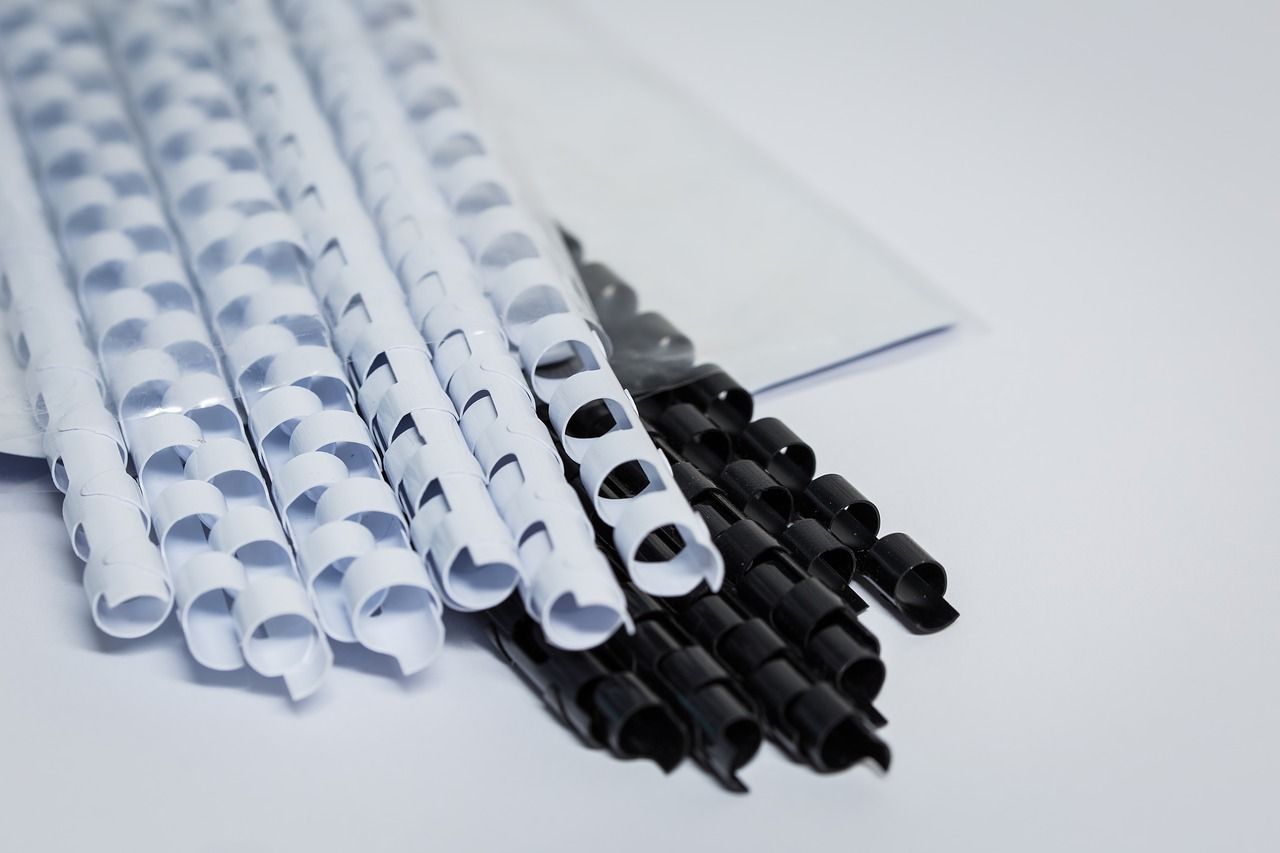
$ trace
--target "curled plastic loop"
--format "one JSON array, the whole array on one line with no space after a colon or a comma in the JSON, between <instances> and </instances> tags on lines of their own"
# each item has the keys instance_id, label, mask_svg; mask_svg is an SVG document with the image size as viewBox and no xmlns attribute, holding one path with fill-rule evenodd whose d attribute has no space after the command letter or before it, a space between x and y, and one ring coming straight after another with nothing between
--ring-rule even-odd
<instances>
[{"instance_id":1,"label":"curled plastic loop","mask_svg":"<svg viewBox=\"0 0 1280 853\"><path fill-rule=\"evenodd\" d=\"M529 212L516 188L497 165L490 146L466 112L460 92L414 5L385 0L355 0L377 56L360 59L380 66L393 84L412 142L387 145L385 159L395 163L382 171L398 176L401 188L421 178L435 186L452 217L444 223L468 253L505 336L517 346L521 365L537 399L548 404L551 422L568 456L581 464L596 443L607 441L615 453L625 444L611 434L634 430L627 458L608 454L609 470L603 471L605 454L597 456L592 478L609 478L620 468L630 475L638 469L649 483L604 504L596 487L593 503L602 520L618 519L613 538L642 590L663 595L682 594L704 579L715 589L723 575L723 563L704 525L676 489L657 489L660 455L646 435L631 400L613 374L597 322L582 287L557 238ZM658 528L682 542L674 557L636 558L642 542ZM499 396L491 393L480 402L474 396L459 405L465 422L474 407L490 423L506 418L494 412ZM374 158L366 127L374 124L374 106L362 101L367 134L360 136L363 148L353 167L368 170ZM416 230L435 235L443 231L437 204L423 209ZM384 119L376 138L397 138L397 121ZM446 363L455 368L447 385L452 397L461 369L452 350ZM420 264L412 289L431 273ZM334 117L336 125L351 119L351 107ZM401 216L414 208L408 199L396 205ZM431 336L442 350L448 334ZM370 180L367 184L391 192L395 188ZM385 201L365 198L373 210ZM388 233L386 244L403 249ZM468 436L474 447L479 432L471 431ZM429 304L424 294L415 304Z\"/></svg>"},{"instance_id":2,"label":"curled plastic loop","mask_svg":"<svg viewBox=\"0 0 1280 853\"><path fill-rule=\"evenodd\" d=\"M229 211L222 219L202 219L203 232L186 231L196 210L180 210L150 183L148 159L170 180L175 164L196 153L240 166L246 141L217 122L214 83L187 60L167 60L147 74L141 70L156 42L135 37L167 14L130 4L112 5L96 22L76 3L18 3L20 23L0 34L6 58L18 56L23 67L7 69L23 104L24 125L88 327L87 339L96 344L159 543L153 560L131 552L127 562L113 543L99 550L93 533L126 501L120 488L87 496L82 484L99 484L70 469L91 457L102 463L115 443L102 429L69 429L61 420L56 441L46 442L55 476L80 485L68 516L86 538L93 576L125 577L121 565L162 566L178 596L179 620L194 658L208 666L230 670L248 663L265 674L283 677L295 697L317 687L330 658L322 636L299 658L264 651L287 645L298 620L312 619L305 593L293 573L292 558L233 400L242 385L227 382L185 271L181 249L218 247L196 261L222 264L259 251L261 235L249 240L236 224L255 221L251 207L262 195L245 181L231 181L213 197ZM132 65L134 73L122 74L149 151L134 143L126 105L115 87L117 72ZM73 313L65 313L63 342L86 340ZM98 41L99 24L119 54L111 57ZM166 204L184 239L169 232ZM187 169L188 190L200 184ZM11 40L27 46L10 53ZM267 575L271 593L258 586Z\"/></svg>"},{"instance_id":3,"label":"curled plastic loop","mask_svg":"<svg viewBox=\"0 0 1280 853\"><path fill-rule=\"evenodd\" d=\"M71 50L72 33L29 6L5 14L8 22L0 31L0 57L9 85L0 89L0 182L5 186L5 203L0 205L0 230L6 237L0 254L8 330L19 364L25 367L27 389L43 433L42 442L55 486L64 493L63 515L75 552L87 561L82 579L92 618L99 629L114 637L133 638L150 633L167 619L174 597L170 574L148 532L149 510L136 481L128 475L126 449L118 421L109 409L95 354L91 353L54 234L50 232L37 181L53 171L52 155L68 155L61 172L71 178L86 159L84 146L61 150L41 144L66 126L87 93L55 64L79 65L84 52ZM10 91L17 101L28 147L26 152L8 100ZM27 170L27 153L43 152L39 179Z\"/></svg>"},{"instance_id":4,"label":"curled plastic loop","mask_svg":"<svg viewBox=\"0 0 1280 853\"><path fill-rule=\"evenodd\" d=\"M416 328L431 357L414 349L387 351L361 387L361 405L384 442L388 477L413 517L410 529L414 544L425 553L449 605L469 610L500 599L517 579L526 610L541 621L550 641L574 648L594 647L629 622L620 590L594 544L592 528L560 468L553 440L534 414L534 400L490 304L481 295L479 275L455 228L459 221L429 179L398 102L387 92L379 62L359 41L340 37L362 25L344 5L282 2L278 6L290 28L290 38L311 75L339 150L330 150L324 130L305 136L318 175L353 170L357 186L320 190L322 198L341 198L342 209L362 205L371 214L370 239L381 246L402 290L395 300L365 296L363 308L384 312L371 318ZM496 463L478 467L470 451L482 443L494 459L535 453L524 467L528 478L499 477ZM331 305L349 304L352 294L344 291ZM390 278L380 274L367 279L381 288ZM536 508L537 516L524 518L518 508ZM554 537L539 532L553 526L560 532Z\"/></svg>"},{"instance_id":5,"label":"curled plastic loop","mask_svg":"<svg viewBox=\"0 0 1280 853\"><path fill-rule=\"evenodd\" d=\"M278 521L259 504L240 501L213 524L209 541L241 561L249 582L231 607L238 629L265 632L266 643L251 635L240 644L251 666L284 675L291 689L308 690L328 664L326 635L392 656L406 673L422 668L437 654L443 635L438 599L422 560L409 550L408 524L392 491L382 480L377 443L356 411L356 396L348 380L349 351L333 349L347 333L322 312L343 296L328 281L340 258L360 256L349 244L347 231L308 206L329 194L300 175L303 164L279 131L294 99L260 91L280 69L297 71L294 62L257 62L252 35L274 21L264 4L224 4L214 8L177 4L124 4L102 19L154 165L168 194L171 215L192 258L198 287L211 309L214 336L230 364L234 388L248 410L249 432L294 542L303 555L319 531L371 532L377 546L367 559L340 569L341 579L331 590L306 561L299 576ZM202 462L201 474L232 482L240 464L231 458ZM287 198L295 217L278 202L288 189L309 201ZM360 305L349 293L341 308L353 314ZM207 33L223 42L220 53Z\"/></svg>"}]
</instances>

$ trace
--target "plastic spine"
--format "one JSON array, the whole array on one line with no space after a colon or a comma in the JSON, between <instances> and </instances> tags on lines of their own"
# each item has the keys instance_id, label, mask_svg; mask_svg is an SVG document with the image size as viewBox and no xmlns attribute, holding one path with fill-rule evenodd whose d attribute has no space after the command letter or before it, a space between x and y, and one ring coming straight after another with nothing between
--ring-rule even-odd
<instances>
[{"instance_id":1,"label":"plastic spine","mask_svg":"<svg viewBox=\"0 0 1280 853\"><path fill-rule=\"evenodd\" d=\"M554 441L536 414L532 395L489 304L477 293L470 260L448 227L448 213L421 169L401 111L388 92L379 64L359 38L360 23L343 3L279 3L343 155L354 173L366 209L374 215L385 253L408 296L413 320L432 350L432 369L456 407L467 446L474 452L494 502L518 545L523 572L519 589L527 611L540 623L549 642L563 649L587 649L602 643L622 624L630 628L623 595L603 557L595 548L593 528L572 488L566 482Z\"/></svg>"},{"instance_id":2,"label":"plastic spine","mask_svg":"<svg viewBox=\"0 0 1280 853\"><path fill-rule=\"evenodd\" d=\"M82 580L95 625L112 637L135 638L148 634L164 622L172 607L173 593L167 570L149 535L149 513L137 484L127 471L125 445L117 418L108 408L96 358L85 342L81 320L36 187L29 172L4 88L0 85L0 181L6 197L0 204L0 271L0 298L15 356L25 369L28 400L42 428L44 450L57 488L65 494L63 512L76 553L87 562ZM5 26L5 53L14 30Z\"/></svg>"},{"instance_id":3,"label":"plastic spine","mask_svg":"<svg viewBox=\"0 0 1280 853\"><path fill-rule=\"evenodd\" d=\"M763 619L745 616L730 600L718 594L701 594L673 606L676 621L724 664L741 682L750 696L759 703L769 736L793 757L821 772L838 772L868 758L887 771L890 761L889 748L870 729L863 714L829 683L812 678L798 660L790 646Z\"/></svg>"},{"instance_id":4,"label":"plastic spine","mask_svg":"<svg viewBox=\"0 0 1280 853\"><path fill-rule=\"evenodd\" d=\"M196 282L209 306L218 340L229 362L262 465L270 475L274 496L299 558L279 567L282 578L314 602L323 631L338 641L355 642L393 658L405 674L427 667L442 645L441 603L419 558L409 547L408 525L393 492L381 476L380 459L366 425L357 413L344 365L330 346L327 326L305 277L308 248L295 221L282 210L260 168L253 138L238 115L236 101L217 70L216 57L189 2L125 2L101 6L100 21L168 196L169 208L192 260ZM327 643L321 638L314 645L329 655Z\"/></svg>"},{"instance_id":5,"label":"plastic spine","mask_svg":"<svg viewBox=\"0 0 1280 853\"><path fill-rule=\"evenodd\" d=\"M277 192L298 221L314 260L309 281L327 310L337 350L347 360L365 419L383 452L386 474L411 520L410 532L448 606L461 610L486 610L507 598L519 582L520 564L513 539L493 505L482 474L459 429L454 406L437 381L426 344L410 318L399 283L382 256L378 235L365 214L345 165L334 150L328 125L313 103L309 83L294 58L272 11L264 4L225 0L206 5L230 77L257 137Z\"/></svg>"},{"instance_id":6,"label":"plastic spine","mask_svg":"<svg viewBox=\"0 0 1280 853\"><path fill-rule=\"evenodd\" d=\"M703 647L683 630L669 610L629 583L626 588L630 610L636 619L637 630L634 638L615 637L608 648L622 664L628 666L658 688L659 692L678 711L688 730L689 751L696 761L727 789L741 794L748 790L736 775L755 755L761 743L761 723L756 709L739 682Z\"/></svg>"},{"instance_id":7,"label":"plastic spine","mask_svg":"<svg viewBox=\"0 0 1280 853\"><path fill-rule=\"evenodd\" d=\"M80 301L111 389L161 554L171 573L180 622L193 657L208 667L233 671L246 663L267 677L283 677L292 696L308 695L328 666L329 654L304 591L292 581L290 553L209 338L142 155L133 138L130 121L89 15L77 4L54 2L11 8L5 53L20 97L31 143L77 284ZM63 509L69 524L114 523L85 514L87 507L70 504ZM111 487L131 491L133 484L117 476Z\"/></svg>"},{"instance_id":8,"label":"plastic spine","mask_svg":"<svg viewBox=\"0 0 1280 853\"><path fill-rule=\"evenodd\" d=\"M845 598L851 596L849 581L856 580L908 629L917 633L934 633L952 624L960 615L946 599L947 570L905 533L880 534L879 509L840 474L814 475L816 467L813 451L776 417L751 420L750 395L720 370L713 369L686 384L642 402L641 410L656 417L651 424L670 445L673 456L682 456L715 480L724 497L746 516L779 540L770 547L781 547L795 564ZM732 453L718 459L706 450L713 444L732 448ZM687 494L690 481L681 482Z\"/></svg>"},{"instance_id":9,"label":"plastic spine","mask_svg":"<svg viewBox=\"0 0 1280 853\"><path fill-rule=\"evenodd\" d=\"M537 222L489 151L483 137L463 108L459 87L432 44L414 4L387 0L357 2L374 47L409 119L428 173L437 185L451 215L446 222L455 229L475 265L480 286L493 305L538 400L547 405L549 420L568 456L582 466L593 508L613 530L613 541L635 583L650 594L666 596L686 594L703 581L715 590L723 579L723 566L703 523L673 485L668 466L640 424L636 407L609 365L604 344L591 323L591 310L556 234ZM644 477L636 490L605 498L600 486L620 470L642 470ZM658 559L648 545L658 531L677 531L681 547Z\"/></svg>"},{"instance_id":10,"label":"plastic spine","mask_svg":"<svg viewBox=\"0 0 1280 853\"><path fill-rule=\"evenodd\" d=\"M670 704L636 673L614 661L606 650L565 651L550 645L538 625L512 601L490 612L491 638L500 656L538 692L551 712L592 748L606 748L616 757L625 761L642 758L654 761L665 772L670 772L690 751L688 732Z\"/></svg>"},{"instance_id":11,"label":"plastic spine","mask_svg":"<svg viewBox=\"0 0 1280 853\"><path fill-rule=\"evenodd\" d=\"M835 684L840 691L868 708L884 684L885 668L879 657L880 646L876 637L862 625L856 614L867 606L845 583L837 592L819 578L807 574L786 549L757 522L741 514L721 490L687 461L675 464L677 478L685 494L707 518L716 544L725 558L727 575L725 592L749 612L764 619L803 654L811 672Z\"/></svg>"}]
</instances>

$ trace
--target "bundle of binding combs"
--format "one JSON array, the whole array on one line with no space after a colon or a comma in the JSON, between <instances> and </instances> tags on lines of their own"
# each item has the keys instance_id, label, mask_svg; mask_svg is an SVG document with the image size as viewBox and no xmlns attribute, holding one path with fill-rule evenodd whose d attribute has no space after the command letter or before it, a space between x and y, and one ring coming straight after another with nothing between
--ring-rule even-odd
<instances>
[{"instance_id":1,"label":"bundle of binding combs","mask_svg":"<svg viewBox=\"0 0 1280 853\"><path fill-rule=\"evenodd\" d=\"M475 125L415 3L408 0L0 0L0 169L8 203L0 209L6 319L77 556L95 624L114 637L142 637L175 615L191 654L203 666L280 678L294 700L314 692L332 664L331 640L392 657L406 675L428 666L443 645L442 607L485 614L496 649L587 744L670 768L689 755L730 790L765 736L819 772L890 761L874 701L886 676L877 639L860 622L860 586L912 631L933 632L953 622L944 569L904 533L880 536L879 510L838 474L817 475L813 451L776 418L753 419L753 397L719 368L695 365L692 344L657 313L637 313L636 293L530 211Z\"/></svg>"}]
</instances>

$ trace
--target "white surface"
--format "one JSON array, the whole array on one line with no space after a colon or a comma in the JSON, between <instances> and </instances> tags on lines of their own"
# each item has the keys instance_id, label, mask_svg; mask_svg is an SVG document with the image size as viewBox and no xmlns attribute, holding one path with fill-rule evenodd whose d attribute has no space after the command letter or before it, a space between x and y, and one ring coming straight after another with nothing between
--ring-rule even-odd
<instances>
[{"instance_id":1,"label":"white surface","mask_svg":"<svg viewBox=\"0 0 1280 853\"><path fill-rule=\"evenodd\" d=\"M385 849L632 850L1267 850L1276 830L1276 617L1280 491L1277 197L1276 12L1239 6L1119 3L847 4L597 0L594 10L788 165L864 222L978 316L965 331L764 399L760 411L781 417L815 445L822 468L843 471L879 503L889 528L907 529L950 567L961 621L938 637L908 638L872 609L891 673L882 701L896 761L883 780L864 770L820 779L765 751L745 773L749 798L725 796L691 766L664 780L651 765L622 764L580 748L456 618L446 654L428 672L402 683L345 650L326 689L297 710L263 683L193 673L175 631L128 646L93 633L53 501L0 517L0 540L10 544L0 660L0 849L135 850Z\"/></svg>"}]
</instances>

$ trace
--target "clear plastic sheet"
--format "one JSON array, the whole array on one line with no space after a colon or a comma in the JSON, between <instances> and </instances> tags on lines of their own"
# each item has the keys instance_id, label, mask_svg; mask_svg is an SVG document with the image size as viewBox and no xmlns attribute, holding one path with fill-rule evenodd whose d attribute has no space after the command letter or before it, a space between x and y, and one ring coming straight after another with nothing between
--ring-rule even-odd
<instances>
[{"instance_id":1,"label":"clear plastic sheet","mask_svg":"<svg viewBox=\"0 0 1280 853\"><path fill-rule=\"evenodd\" d=\"M664 78L625 44L593 23L571 0L427 0L488 123L524 167L550 212L588 247L589 257L603 260L643 294L645 306L660 311L698 347L698 360L719 363L754 392L953 325L958 314L916 271L716 117L713 110ZM615 341L615 364L626 371L632 393L645 393L668 380L671 364L647 362L659 368L647 373L643 353L627 352L626 341Z\"/></svg>"}]
</instances>

